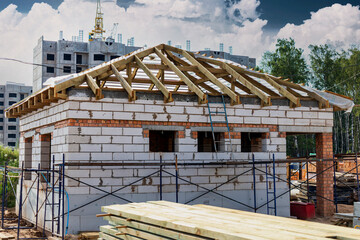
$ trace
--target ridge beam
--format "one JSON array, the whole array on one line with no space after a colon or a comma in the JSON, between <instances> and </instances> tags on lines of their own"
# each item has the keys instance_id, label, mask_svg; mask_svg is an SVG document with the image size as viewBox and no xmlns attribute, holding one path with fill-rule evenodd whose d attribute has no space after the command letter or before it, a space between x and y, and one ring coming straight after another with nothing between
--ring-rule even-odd
<instances>
[{"instance_id":1,"label":"ridge beam","mask_svg":"<svg viewBox=\"0 0 360 240\"><path fill-rule=\"evenodd\" d=\"M301 106L300 102L300 98L299 98L295 96L291 93L288 91L274 80L267 74L265 74L265 76L264 80L266 81L277 90L279 91L279 93L288 99L289 99L292 104L294 104L295 107L299 107Z\"/></svg>"},{"instance_id":2,"label":"ridge beam","mask_svg":"<svg viewBox=\"0 0 360 240\"><path fill-rule=\"evenodd\" d=\"M104 97L102 93L102 91L93 78L94 77L92 77L88 74L86 74L86 80L87 84L93 92L94 93L97 100L102 99Z\"/></svg>"},{"instance_id":3,"label":"ridge beam","mask_svg":"<svg viewBox=\"0 0 360 240\"><path fill-rule=\"evenodd\" d=\"M245 79L242 75L237 72L228 64L224 62L222 65L223 70L224 69L232 76L236 79L248 89L250 90L250 92L254 94L260 98L265 104L266 105L270 106L271 105L271 101L270 97L265 94L259 90L251 83Z\"/></svg>"},{"instance_id":4,"label":"ridge beam","mask_svg":"<svg viewBox=\"0 0 360 240\"><path fill-rule=\"evenodd\" d=\"M162 52L155 47L155 49L154 47L155 52L166 65L184 82L185 82L189 89L195 93L199 98L199 102L204 103L207 101L206 96L206 94L199 89L189 78L185 76L185 74L181 71L168 59L166 57Z\"/></svg>"},{"instance_id":5,"label":"ridge beam","mask_svg":"<svg viewBox=\"0 0 360 240\"><path fill-rule=\"evenodd\" d=\"M205 67L193 57L186 51L183 50L182 53L183 56L194 65L197 66L201 73L205 75L210 81L220 88L222 92L226 94L233 100L235 104L240 104L240 97L230 89L222 83Z\"/></svg>"},{"instance_id":6,"label":"ridge beam","mask_svg":"<svg viewBox=\"0 0 360 240\"><path fill-rule=\"evenodd\" d=\"M111 65L112 71L113 71L116 77L119 81L121 85L126 91L128 93L129 101L135 101L136 99L136 94L134 90L133 90L129 84L123 77L121 74L112 63Z\"/></svg>"},{"instance_id":7,"label":"ridge beam","mask_svg":"<svg viewBox=\"0 0 360 240\"><path fill-rule=\"evenodd\" d=\"M171 102L173 101L171 92L169 92L167 88L156 78L140 59L139 57L135 55L135 60L138 65L145 73L155 85L163 94L165 97L165 102Z\"/></svg>"}]
</instances>

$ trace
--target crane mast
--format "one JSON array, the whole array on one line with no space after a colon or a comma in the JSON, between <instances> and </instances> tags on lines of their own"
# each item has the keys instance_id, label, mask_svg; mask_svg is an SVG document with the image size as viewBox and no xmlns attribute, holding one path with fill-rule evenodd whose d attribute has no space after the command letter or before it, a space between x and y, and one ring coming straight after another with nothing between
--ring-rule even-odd
<instances>
[{"instance_id":1,"label":"crane mast","mask_svg":"<svg viewBox=\"0 0 360 240\"><path fill-rule=\"evenodd\" d=\"M97 0L97 6L96 13L94 30L92 30L89 34L89 41L98 40L103 40L103 34L105 31L103 28L103 14L101 11L101 7L100 0Z\"/></svg>"}]
</instances>

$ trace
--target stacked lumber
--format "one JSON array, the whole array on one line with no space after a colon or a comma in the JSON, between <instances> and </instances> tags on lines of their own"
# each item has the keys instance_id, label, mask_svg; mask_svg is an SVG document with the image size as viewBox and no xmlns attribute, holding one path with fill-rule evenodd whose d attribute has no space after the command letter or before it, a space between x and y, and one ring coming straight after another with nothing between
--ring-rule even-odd
<instances>
[{"instance_id":1,"label":"stacked lumber","mask_svg":"<svg viewBox=\"0 0 360 240\"><path fill-rule=\"evenodd\" d=\"M144 203L133 203L121 205L102 206L102 211L106 213L102 215L109 225L101 226L99 235L101 239L113 240L124 239L157 239L155 240L168 239L196 240L205 239L226 239L230 240L241 239L275 239L279 240L302 239L318 239L344 239L351 240L360 239L360 231L354 229L299 220L230 209L223 208L205 205L195 205L193 206L162 201L152 201Z\"/></svg>"}]
</instances>

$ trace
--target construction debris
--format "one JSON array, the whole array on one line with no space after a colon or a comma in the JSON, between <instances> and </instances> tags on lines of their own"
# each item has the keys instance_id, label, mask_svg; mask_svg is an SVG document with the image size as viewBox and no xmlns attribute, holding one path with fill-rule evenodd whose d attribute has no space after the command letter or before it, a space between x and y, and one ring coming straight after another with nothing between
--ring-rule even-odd
<instances>
[{"instance_id":1,"label":"construction debris","mask_svg":"<svg viewBox=\"0 0 360 240\"><path fill-rule=\"evenodd\" d=\"M194 239L296 239L327 239L331 238L352 240L360 239L360 231L353 229L280 217L248 212L205 205L196 205L192 206L163 201L151 201L144 203L134 203L119 205L103 206L101 210L110 215L102 215L104 219L108 221L110 225L100 226L100 238L105 239Z\"/></svg>"}]
</instances>

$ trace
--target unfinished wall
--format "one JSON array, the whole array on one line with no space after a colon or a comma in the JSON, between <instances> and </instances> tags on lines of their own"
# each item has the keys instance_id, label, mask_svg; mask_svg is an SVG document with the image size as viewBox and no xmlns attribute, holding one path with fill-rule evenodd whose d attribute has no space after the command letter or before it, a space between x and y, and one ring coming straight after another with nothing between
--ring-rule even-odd
<instances>
[{"instance_id":1,"label":"unfinished wall","mask_svg":"<svg viewBox=\"0 0 360 240\"><path fill-rule=\"evenodd\" d=\"M300 107L295 109L284 106L261 107L255 104L246 104L226 107L231 130L232 144L235 153L225 152L214 153L197 151L198 131L211 131L206 105L200 105L192 101L177 101L165 104L162 100L141 99L132 104L125 98L105 98L99 101L78 93L78 96L70 96L68 101L62 101L21 118L21 128L24 138L34 137L33 168L40 162L41 147L37 141L40 135L52 132L51 152L57 162L61 161L63 153L67 162L100 163L109 163L132 162L136 163L159 162L161 153L149 152L149 131L176 131L176 153L162 153L163 163L174 163L176 154L179 163L202 163L196 166L179 166L179 202L185 203L202 194L208 189L214 189L228 198L222 197L214 193L207 194L189 203L202 203L239 209L250 210L253 205L253 176L248 165L207 165L207 163L231 159L240 162L250 162L254 153L255 161L271 160L274 154L276 160L286 159L286 132L288 128L318 132L332 132L332 109L319 109L315 107ZM124 188L118 192L121 197L134 201L159 200L160 185L159 166L105 166L101 167L77 166L68 166L65 174L109 192ZM102 220L94 217L100 210L101 205L125 202L114 197L106 197L70 214L71 232L93 230ZM70 197L70 210L104 195L104 193L79 182L66 179L66 189ZM163 200L175 201L175 166L165 166L162 181ZM265 164L258 164L256 174L257 206L264 206L258 211L266 214L266 195ZM242 132L261 133L261 152L241 152L241 136ZM289 194L284 194L277 202L279 216L289 216ZM279 178L286 179L286 164L277 164L276 173ZM276 181L278 195L287 191L288 187L285 181ZM214 131L225 132L225 125L217 124ZM224 138L224 150L230 150L230 144ZM26 218L31 219L31 214L27 212ZM23 162L23 150L20 157ZM222 105L218 104L219 112Z\"/></svg>"}]
</instances>

